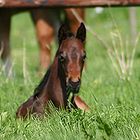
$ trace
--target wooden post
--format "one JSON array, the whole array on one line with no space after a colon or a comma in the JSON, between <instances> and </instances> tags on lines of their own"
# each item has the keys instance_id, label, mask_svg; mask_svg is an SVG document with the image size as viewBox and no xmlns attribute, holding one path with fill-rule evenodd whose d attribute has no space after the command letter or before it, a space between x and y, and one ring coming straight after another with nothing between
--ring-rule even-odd
<instances>
[{"instance_id":1,"label":"wooden post","mask_svg":"<svg viewBox=\"0 0 140 140\"><path fill-rule=\"evenodd\" d=\"M0 7L10 8L19 7L43 7L41 6L46 7L87 7L104 6L102 7L107 6L105 7L112 6L136 6L140 5L140 0L0 0Z\"/></svg>"}]
</instances>

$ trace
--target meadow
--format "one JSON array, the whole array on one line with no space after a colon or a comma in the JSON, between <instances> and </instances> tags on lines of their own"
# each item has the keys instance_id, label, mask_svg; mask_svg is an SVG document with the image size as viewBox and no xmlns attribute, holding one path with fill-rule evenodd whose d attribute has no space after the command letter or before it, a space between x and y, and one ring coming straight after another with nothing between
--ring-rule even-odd
<instances>
[{"instance_id":1,"label":"meadow","mask_svg":"<svg viewBox=\"0 0 140 140\"><path fill-rule=\"evenodd\" d=\"M7 79L4 74L2 65L0 65L0 140L36 140L40 139L45 140L86 140L103 140L140 140L140 46L140 41L137 42L136 46L130 42L130 26L129 21L128 8L106 8L101 14L96 14L94 9L86 9L86 23L90 28L87 33L86 48L87 53L86 68L83 73L82 78L82 85L79 94L91 108L90 112L84 112L80 110L73 110L70 112L63 110L56 110L52 107L52 113L45 118L41 119L35 118L30 118L25 121L17 120L15 114L19 105L24 102L27 98L33 94L34 89L38 84L42 78L38 75L38 66L39 62L38 49L34 28L28 13L24 13L14 16L12 21L11 42L12 57L13 61L14 79ZM124 61L128 62L133 52L135 46L135 51L133 59L133 65L129 68L128 66L128 73L118 64L116 58L118 58L115 54L111 54L109 50L113 50L121 53L124 57ZM139 32L140 26L140 9L137 8L137 32ZM53 57L58 46L55 42L53 42L52 49ZM113 44L117 44L115 48L113 48ZM104 48L105 44L107 44L107 48Z\"/></svg>"}]
</instances>

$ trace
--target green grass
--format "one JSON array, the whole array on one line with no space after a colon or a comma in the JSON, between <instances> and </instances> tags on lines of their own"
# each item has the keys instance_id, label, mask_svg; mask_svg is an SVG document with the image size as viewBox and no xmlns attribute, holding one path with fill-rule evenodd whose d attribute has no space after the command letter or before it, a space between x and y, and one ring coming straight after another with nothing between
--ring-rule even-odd
<instances>
[{"instance_id":1,"label":"green grass","mask_svg":"<svg viewBox=\"0 0 140 140\"><path fill-rule=\"evenodd\" d=\"M118 78L106 51L98 40L91 34L87 32L86 50L87 48L87 65L86 69L83 73L81 90L79 94L87 103L90 107L92 111L85 113L79 110L73 110L71 113L64 110L59 110L52 109L52 113L47 117L42 119L32 118L25 121L20 121L15 118L15 113L19 105L25 101L29 96L33 94L33 91L41 79L37 74L38 58L38 48L35 36L35 32L28 14L24 13L13 17L11 37L11 44L14 66L15 78L11 80L7 80L3 74L0 75L0 140L36 140L41 139L52 140L56 139L73 140L97 139L98 140L106 139L121 140L135 140L140 139L140 95L139 91L140 87L140 51L139 47L140 43L139 42L134 60L133 72L130 81L122 80ZM106 43L111 44L110 32L114 30L114 26L110 14L110 10L116 23L124 38L124 42L128 39L130 34L128 16L128 8L114 8L110 9L105 9L103 13L99 15L95 14L94 9L87 9L86 22ZM23 75L23 52L24 48L26 53L26 66L29 78L25 79ZM53 52L57 49L56 45L53 45ZM140 17L138 14L140 12L139 8L137 12L138 20ZM138 27L140 26L139 19L138 21Z\"/></svg>"}]
</instances>

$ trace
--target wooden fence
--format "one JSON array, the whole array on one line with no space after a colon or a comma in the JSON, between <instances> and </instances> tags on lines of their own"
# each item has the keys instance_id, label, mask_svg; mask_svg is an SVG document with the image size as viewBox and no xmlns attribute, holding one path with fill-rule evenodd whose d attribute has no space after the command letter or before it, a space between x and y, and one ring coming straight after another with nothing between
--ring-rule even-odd
<instances>
[{"instance_id":1,"label":"wooden fence","mask_svg":"<svg viewBox=\"0 0 140 140\"><path fill-rule=\"evenodd\" d=\"M114 6L140 6L140 0L0 0L0 8L13 8L30 7L94 7L99 6L103 7Z\"/></svg>"}]
</instances>

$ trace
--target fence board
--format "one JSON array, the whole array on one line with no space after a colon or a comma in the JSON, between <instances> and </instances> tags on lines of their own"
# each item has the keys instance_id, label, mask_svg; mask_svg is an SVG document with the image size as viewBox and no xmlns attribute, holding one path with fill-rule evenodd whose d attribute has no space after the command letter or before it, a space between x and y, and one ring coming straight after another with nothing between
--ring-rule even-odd
<instances>
[{"instance_id":1,"label":"fence board","mask_svg":"<svg viewBox=\"0 0 140 140\"><path fill-rule=\"evenodd\" d=\"M87 7L104 6L102 7L109 6L139 6L140 4L140 0L0 0L0 7L5 7L9 8L18 7L43 7L41 6L46 7Z\"/></svg>"}]
</instances>

